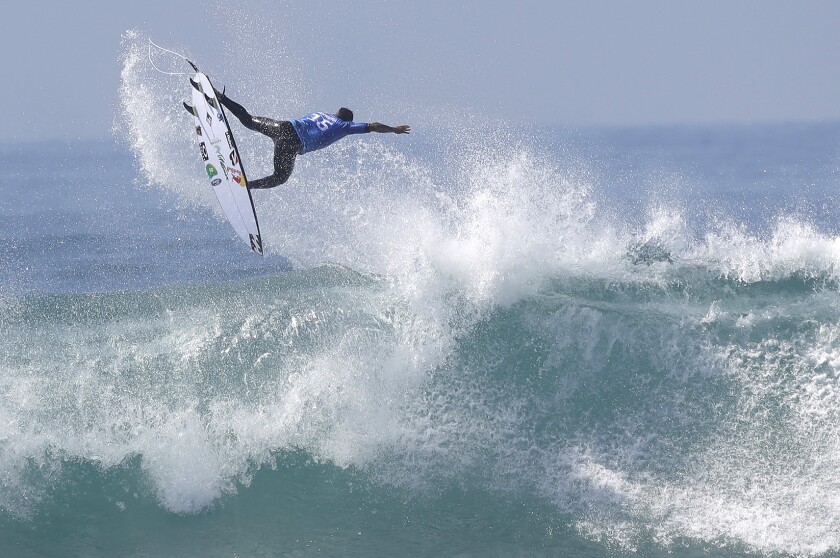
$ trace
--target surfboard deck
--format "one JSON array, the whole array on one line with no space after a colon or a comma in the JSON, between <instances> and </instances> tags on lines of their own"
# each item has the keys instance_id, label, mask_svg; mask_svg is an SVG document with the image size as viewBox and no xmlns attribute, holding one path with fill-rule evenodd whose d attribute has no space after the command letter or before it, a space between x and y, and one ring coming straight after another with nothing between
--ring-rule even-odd
<instances>
[{"instance_id":1,"label":"surfboard deck","mask_svg":"<svg viewBox=\"0 0 840 558\"><path fill-rule=\"evenodd\" d=\"M195 128L203 170L219 201L225 215L238 236L256 253L263 255L263 247L257 217L243 165L225 114L224 108L218 100L208 77L199 70L191 80L192 98L192 106L185 104L185 108L192 113L195 123Z\"/></svg>"}]
</instances>

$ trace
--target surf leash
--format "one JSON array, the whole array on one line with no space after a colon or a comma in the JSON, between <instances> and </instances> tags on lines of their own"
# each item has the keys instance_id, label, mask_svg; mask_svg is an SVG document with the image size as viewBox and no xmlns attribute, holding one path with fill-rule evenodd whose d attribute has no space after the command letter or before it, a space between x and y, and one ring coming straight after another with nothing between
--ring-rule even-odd
<instances>
[{"instance_id":1,"label":"surf leash","mask_svg":"<svg viewBox=\"0 0 840 558\"><path fill-rule=\"evenodd\" d=\"M168 72L161 69L155 64L152 55L152 46L160 50L171 54L184 60L192 67L194 71L198 72L199 70L196 64L184 56L178 53L160 46L155 43L148 37L149 46L148 51L148 56L150 63L154 69L163 74L168 75L190 75L190 73L184 72Z\"/></svg>"}]
</instances>

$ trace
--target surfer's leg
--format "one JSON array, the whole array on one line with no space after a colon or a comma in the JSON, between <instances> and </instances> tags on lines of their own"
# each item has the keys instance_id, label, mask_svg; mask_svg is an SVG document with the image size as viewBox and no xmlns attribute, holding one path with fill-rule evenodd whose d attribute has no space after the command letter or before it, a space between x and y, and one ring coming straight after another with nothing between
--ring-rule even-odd
<instances>
[{"instance_id":1,"label":"surfer's leg","mask_svg":"<svg viewBox=\"0 0 840 558\"><path fill-rule=\"evenodd\" d=\"M251 181L248 182L248 188L252 190L255 189L267 189L275 187L280 185L274 174L263 178Z\"/></svg>"},{"instance_id":2,"label":"surfer's leg","mask_svg":"<svg viewBox=\"0 0 840 558\"><path fill-rule=\"evenodd\" d=\"M297 139L297 134L289 121L280 121L265 117L251 117L251 126L246 126L253 130L261 133L269 137L277 143L279 141L286 143L286 138L290 130Z\"/></svg>"},{"instance_id":3,"label":"surfer's leg","mask_svg":"<svg viewBox=\"0 0 840 558\"><path fill-rule=\"evenodd\" d=\"M285 183L288 179L288 177L291 173L291 167L288 174L284 177L279 177L276 175L271 175L248 183L249 189L270 189Z\"/></svg>"},{"instance_id":4,"label":"surfer's leg","mask_svg":"<svg viewBox=\"0 0 840 558\"><path fill-rule=\"evenodd\" d=\"M222 92L216 91L217 97L220 101L246 128L263 134L269 137L276 142L281 141L285 143L296 144L295 151L299 150L300 146L300 139L289 121L280 121L265 117L254 117L241 105L230 99Z\"/></svg>"},{"instance_id":5,"label":"surfer's leg","mask_svg":"<svg viewBox=\"0 0 840 558\"><path fill-rule=\"evenodd\" d=\"M279 144L275 146L274 162L274 174L248 183L249 189L263 189L272 188L285 183L292 173L296 156L296 152L291 152L284 144Z\"/></svg>"},{"instance_id":6,"label":"surfer's leg","mask_svg":"<svg viewBox=\"0 0 840 558\"><path fill-rule=\"evenodd\" d=\"M221 92L216 91L217 97L223 106L229 110L246 128L255 129L254 119L243 106L237 103L229 98Z\"/></svg>"},{"instance_id":7,"label":"surfer's leg","mask_svg":"<svg viewBox=\"0 0 840 558\"><path fill-rule=\"evenodd\" d=\"M264 134L276 141L283 132L282 121L277 121L264 117L254 117L241 105L230 99L217 91L217 97L224 106L248 129Z\"/></svg>"},{"instance_id":8,"label":"surfer's leg","mask_svg":"<svg viewBox=\"0 0 840 558\"><path fill-rule=\"evenodd\" d=\"M275 174L280 184L285 183L289 178L294 168L296 153L288 153L283 156L281 161L278 162L277 158L275 157Z\"/></svg>"},{"instance_id":9,"label":"surfer's leg","mask_svg":"<svg viewBox=\"0 0 840 558\"><path fill-rule=\"evenodd\" d=\"M243 114L232 111L230 112L235 115L246 128L263 134L276 141L284 136L285 130L284 124L292 125L287 121L279 121L264 117L252 117L246 110Z\"/></svg>"}]
</instances>

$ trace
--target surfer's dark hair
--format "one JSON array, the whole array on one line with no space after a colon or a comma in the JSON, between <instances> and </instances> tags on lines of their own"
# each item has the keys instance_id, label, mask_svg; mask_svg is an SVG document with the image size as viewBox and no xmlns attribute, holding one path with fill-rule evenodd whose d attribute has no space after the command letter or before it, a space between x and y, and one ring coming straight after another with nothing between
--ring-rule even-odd
<instances>
[{"instance_id":1,"label":"surfer's dark hair","mask_svg":"<svg viewBox=\"0 0 840 558\"><path fill-rule=\"evenodd\" d=\"M354 116L352 111L348 108L342 107L337 111L336 116L340 119L345 121L352 122Z\"/></svg>"}]
</instances>

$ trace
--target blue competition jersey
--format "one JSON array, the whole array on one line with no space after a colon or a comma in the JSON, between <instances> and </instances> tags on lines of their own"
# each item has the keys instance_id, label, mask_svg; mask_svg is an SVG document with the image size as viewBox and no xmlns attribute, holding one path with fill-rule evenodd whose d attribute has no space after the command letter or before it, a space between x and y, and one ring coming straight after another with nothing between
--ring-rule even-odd
<instances>
[{"instance_id":1,"label":"blue competition jersey","mask_svg":"<svg viewBox=\"0 0 840 558\"><path fill-rule=\"evenodd\" d=\"M300 119L290 120L301 140L302 146L300 153L306 153L323 148L350 134L368 133L368 125L364 123L349 122L342 120L331 114L316 112L307 115Z\"/></svg>"}]
</instances>

